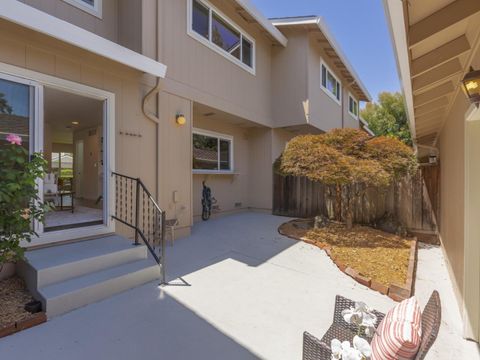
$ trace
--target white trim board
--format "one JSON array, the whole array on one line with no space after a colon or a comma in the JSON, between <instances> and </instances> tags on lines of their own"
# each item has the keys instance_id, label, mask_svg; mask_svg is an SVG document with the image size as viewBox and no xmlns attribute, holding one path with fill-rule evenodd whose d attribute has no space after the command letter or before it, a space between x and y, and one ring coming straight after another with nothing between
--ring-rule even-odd
<instances>
[{"instance_id":1,"label":"white trim board","mask_svg":"<svg viewBox=\"0 0 480 360\"><path fill-rule=\"evenodd\" d=\"M111 41L99 36L84 29L67 22L15 0L0 0L0 18L17 24L52 37L127 66L158 77L165 78L167 67L163 64Z\"/></svg>"}]
</instances>

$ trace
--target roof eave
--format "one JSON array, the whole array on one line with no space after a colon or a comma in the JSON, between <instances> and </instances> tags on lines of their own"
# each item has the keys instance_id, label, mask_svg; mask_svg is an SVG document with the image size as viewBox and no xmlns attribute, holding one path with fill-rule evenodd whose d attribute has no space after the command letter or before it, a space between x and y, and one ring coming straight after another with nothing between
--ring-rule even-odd
<instances>
[{"instance_id":1,"label":"roof eave","mask_svg":"<svg viewBox=\"0 0 480 360\"><path fill-rule=\"evenodd\" d=\"M359 76L354 69L343 52L339 44L338 44L328 28L322 17L317 16L313 17L308 16L308 17L289 18L281 19L271 19L273 25L277 27L282 26L316 25L318 28L324 35L332 47L338 55L340 59L357 83L364 95L364 99L363 100L368 102L372 101L372 97L361 80Z\"/></svg>"},{"instance_id":2,"label":"roof eave","mask_svg":"<svg viewBox=\"0 0 480 360\"><path fill-rule=\"evenodd\" d=\"M287 38L263 15L260 12L251 2L250 0L235 0L235 2L245 10L254 20L268 32L277 43L286 48L288 42Z\"/></svg>"},{"instance_id":3,"label":"roof eave","mask_svg":"<svg viewBox=\"0 0 480 360\"><path fill-rule=\"evenodd\" d=\"M405 28L405 15L403 9L403 3L390 0L383 0L385 13L388 23L390 34L396 57L397 68L406 105L407 115L410 125L410 130L412 134L412 139L416 140L416 129L413 98L412 85L410 75L411 73L409 57L409 51L407 43L407 36Z\"/></svg>"}]
</instances>

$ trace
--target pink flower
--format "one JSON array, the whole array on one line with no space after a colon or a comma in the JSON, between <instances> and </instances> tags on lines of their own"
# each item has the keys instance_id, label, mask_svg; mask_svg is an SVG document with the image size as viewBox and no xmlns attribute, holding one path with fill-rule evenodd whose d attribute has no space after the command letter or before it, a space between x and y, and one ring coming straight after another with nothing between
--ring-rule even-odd
<instances>
[{"instance_id":1,"label":"pink flower","mask_svg":"<svg viewBox=\"0 0 480 360\"><path fill-rule=\"evenodd\" d=\"M7 142L10 142L8 143L13 144L21 146L22 144L22 140L20 136L13 134L9 134L6 138Z\"/></svg>"}]
</instances>

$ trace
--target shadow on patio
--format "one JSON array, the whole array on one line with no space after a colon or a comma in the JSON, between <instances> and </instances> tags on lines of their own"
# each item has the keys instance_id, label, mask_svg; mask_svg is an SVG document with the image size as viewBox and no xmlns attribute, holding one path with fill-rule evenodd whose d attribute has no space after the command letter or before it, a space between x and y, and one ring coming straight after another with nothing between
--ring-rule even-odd
<instances>
[{"instance_id":1,"label":"shadow on patio","mask_svg":"<svg viewBox=\"0 0 480 360\"><path fill-rule=\"evenodd\" d=\"M200 317L194 312L168 295L152 283L140 287L53 319L44 324L0 340L0 357L7 359L26 359L33 358L41 360L67 359L71 360L82 359L146 359L258 359L256 355Z\"/></svg>"},{"instance_id":2,"label":"shadow on patio","mask_svg":"<svg viewBox=\"0 0 480 360\"><path fill-rule=\"evenodd\" d=\"M172 248L168 240L166 259L167 280L170 281L228 259L233 259L254 267L259 266L299 242L280 235L276 230L281 224L289 220L289 218L279 217L258 213L241 213L195 224L190 237L177 240Z\"/></svg>"}]
</instances>

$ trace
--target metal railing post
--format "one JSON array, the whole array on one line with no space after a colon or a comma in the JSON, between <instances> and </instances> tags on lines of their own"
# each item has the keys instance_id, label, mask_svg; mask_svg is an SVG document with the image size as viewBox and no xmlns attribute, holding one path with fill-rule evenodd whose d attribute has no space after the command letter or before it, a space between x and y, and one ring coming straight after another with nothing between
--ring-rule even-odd
<instances>
[{"instance_id":1,"label":"metal railing post","mask_svg":"<svg viewBox=\"0 0 480 360\"><path fill-rule=\"evenodd\" d=\"M165 226L166 219L166 215L165 211L162 211L161 216L161 255L160 260L161 264L161 283L164 284L166 283L165 259L165 233L166 229Z\"/></svg>"},{"instance_id":2,"label":"metal railing post","mask_svg":"<svg viewBox=\"0 0 480 360\"><path fill-rule=\"evenodd\" d=\"M138 232L139 232L138 228L139 216L139 211L140 197L139 199L140 191L140 182L138 178L136 181L136 196L135 215L135 245L139 245L139 241L138 236L139 236Z\"/></svg>"}]
</instances>

